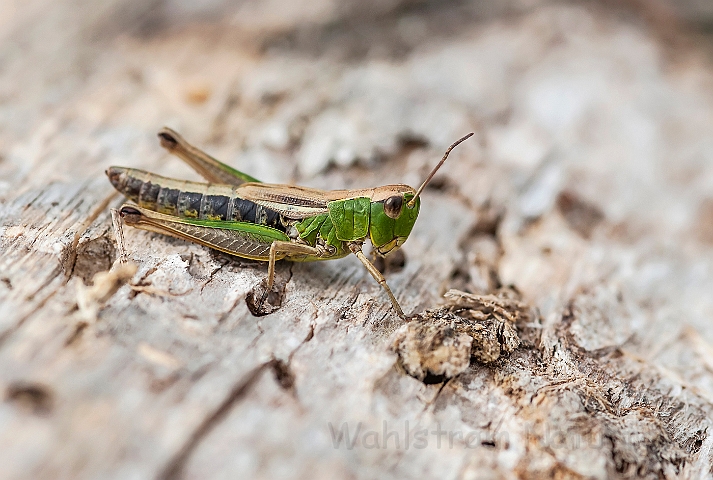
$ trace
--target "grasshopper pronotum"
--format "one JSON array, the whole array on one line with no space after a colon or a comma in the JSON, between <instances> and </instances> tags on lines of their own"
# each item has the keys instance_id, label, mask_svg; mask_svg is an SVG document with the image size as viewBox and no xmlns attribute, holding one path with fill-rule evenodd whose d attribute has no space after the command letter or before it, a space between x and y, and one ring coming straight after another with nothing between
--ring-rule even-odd
<instances>
[{"instance_id":1,"label":"grasshopper pronotum","mask_svg":"<svg viewBox=\"0 0 713 480\"><path fill-rule=\"evenodd\" d=\"M264 183L222 163L187 142L173 130L164 127L158 134L162 146L186 162L210 183L175 180L137 169L110 167L106 172L112 185L128 199L137 204L124 204L119 211L125 223L137 228L177 237L243 258L268 261L267 287L260 301L264 301L274 282L275 260L312 261L340 258L353 252L385 291L398 315L404 319L404 313L383 276L362 252L362 246L368 237L377 255L383 256L401 246L407 239L418 216L421 193L454 147L474 134L468 134L451 145L440 161L417 190L404 184L382 186L368 189L327 191L297 186Z\"/></svg>"}]
</instances>

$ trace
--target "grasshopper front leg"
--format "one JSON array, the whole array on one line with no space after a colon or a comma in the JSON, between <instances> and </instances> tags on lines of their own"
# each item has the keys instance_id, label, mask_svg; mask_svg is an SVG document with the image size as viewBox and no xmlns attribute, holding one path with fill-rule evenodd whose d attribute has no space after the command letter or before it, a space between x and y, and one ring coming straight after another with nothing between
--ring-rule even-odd
<instances>
[{"instance_id":1,"label":"grasshopper front leg","mask_svg":"<svg viewBox=\"0 0 713 480\"><path fill-rule=\"evenodd\" d=\"M379 271L366 257L363 253L359 243L351 242L348 245L351 252L354 253L372 276L383 288L386 292L398 316L402 319L407 319L394 295L387 283L385 278Z\"/></svg>"}]
</instances>

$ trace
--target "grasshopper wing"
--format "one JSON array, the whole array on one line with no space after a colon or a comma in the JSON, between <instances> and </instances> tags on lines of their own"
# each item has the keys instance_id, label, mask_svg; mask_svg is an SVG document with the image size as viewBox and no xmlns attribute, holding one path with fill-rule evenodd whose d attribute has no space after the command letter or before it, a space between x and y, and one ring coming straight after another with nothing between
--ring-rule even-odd
<instances>
[{"instance_id":1,"label":"grasshopper wing","mask_svg":"<svg viewBox=\"0 0 713 480\"><path fill-rule=\"evenodd\" d=\"M231 222L188 219L162 214L133 205L125 204L120 208L120 213L126 224L141 229L172 236L196 243L230 254L244 258L255 260L269 260L271 244L275 241L289 242L289 238L282 232L273 228L245 222ZM276 260L283 259L285 254L277 255Z\"/></svg>"}]
</instances>

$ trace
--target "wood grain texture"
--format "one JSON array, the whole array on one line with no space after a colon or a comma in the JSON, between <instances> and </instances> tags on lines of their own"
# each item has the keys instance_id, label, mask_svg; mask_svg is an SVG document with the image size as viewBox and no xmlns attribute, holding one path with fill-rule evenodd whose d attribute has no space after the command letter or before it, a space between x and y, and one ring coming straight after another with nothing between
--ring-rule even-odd
<instances>
[{"instance_id":1,"label":"wood grain texture","mask_svg":"<svg viewBox=\"0 0 713 480\"><path fill-rule=\"evenodd\" d=\"M0 28L0 477L18 478L710 478L713 459L713 214L713 71L705 38L668 45L651 25L603 5L539 2L376 2L368 9L355 2L208 2L110 0L102 3L34 0L9 11ZM401 325L381 290L355 258L311 264L277 265L282 306L266 316L253 317L245 300L266 274L266 264L230 258L179 240L124 228L127 258L138 270L127 283L121 276L109 208L120 205L103 173L109 165L123 165L196 181L194 173L160 149L155 133L165 124L213 155L264 181L297 183L318 188L355 188L401 182L417 186L450 143L472 129L477 137L457 148L423 198L419 221L404 247L405 265L391 267L386 278L408 314L439 306L450 287L486 295L509 285L534 314L517 326L521 346L486 365L473 360L465 372L438 383L425 383L405 373L391 347Z\"/></svg>"}]
</instances>

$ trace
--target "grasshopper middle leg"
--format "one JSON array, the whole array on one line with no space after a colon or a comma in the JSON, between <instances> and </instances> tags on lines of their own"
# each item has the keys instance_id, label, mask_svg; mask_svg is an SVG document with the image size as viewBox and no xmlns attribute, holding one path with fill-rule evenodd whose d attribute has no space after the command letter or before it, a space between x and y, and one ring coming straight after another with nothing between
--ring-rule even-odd
<instances>
[{"instance_id":1,"label":"grasshopper middle leg","mask_svg":"<svg viewBox=\"0 0 713 480\"><path fill-rule=\"evenodd\" d=\"M267 286L265 291L262 295L259 302L260 306L266 299L268 294L271 290L274 283L275 271L275 263L277 259L304 256L319 256L324 252L317 248L302 244L285 241L279 241L277 240L272 242L269 253L268 266Z\"/></svg>"}]
</instances>

